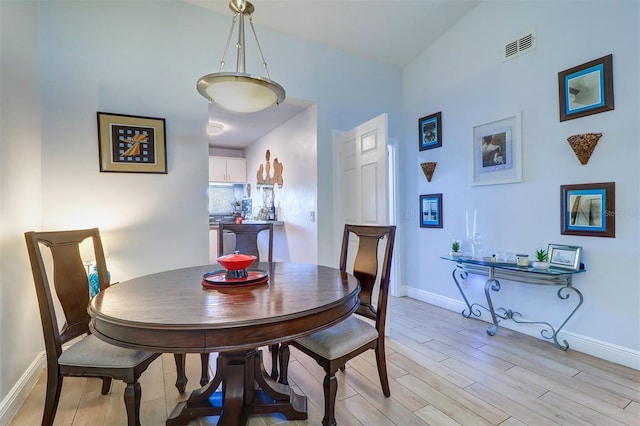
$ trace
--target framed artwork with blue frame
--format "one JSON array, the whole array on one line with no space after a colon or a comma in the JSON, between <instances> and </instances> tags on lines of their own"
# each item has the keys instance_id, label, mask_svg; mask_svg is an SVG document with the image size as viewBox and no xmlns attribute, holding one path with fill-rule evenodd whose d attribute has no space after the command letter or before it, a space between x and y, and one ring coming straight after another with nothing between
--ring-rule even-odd
<instances>
[{"instance_id":1,"label":"framed artwork with blue frame","mask_svg":"<svg viewBox=\"0 0 640 426\"><path fill-rule=\"evenodd\" d=\"M420 207L420 227L425 228L443 228L442 203L442 193L437 194L419 195Z\"/></svg>"},{"instance_id":2,"label":"framed artwork with blue frame","mask_svg":"<svg viewBox=\"0 0 640 426\"><path fill-rule=\"evenodd\" d=\"M558 73L560 122L614 109L613 74L612 69L612 54L605 56Z\"/></svg>"},{"instance_id":3,"label":"framed artwork with blue frame","mask_svg":"<svg viewBox=\"0 0 640 426\"><path fill-rule=\"evenodd\" d=\"M418 122L419 140L419 151L422 151L435 148L442 146L442 121L441 112L436 113L420 118Z\"/></svg>"},{"instance_id":4,"label":"framed artwork with blue frame","mask_svg":"<svg viewBox=\"0 0 640 426\"><path fill-rule=\"evenodd\" d=\"M615 182L568 185L561 185L561 235L573 235L615 238Z\"/></svg>"}]
</instances>

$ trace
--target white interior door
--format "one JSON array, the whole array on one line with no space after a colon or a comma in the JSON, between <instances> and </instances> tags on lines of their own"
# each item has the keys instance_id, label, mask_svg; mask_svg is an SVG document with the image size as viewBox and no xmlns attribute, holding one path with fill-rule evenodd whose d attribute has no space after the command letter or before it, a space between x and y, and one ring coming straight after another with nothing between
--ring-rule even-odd
<instances>
[{"instance_id":1,"label":"white interior door","mask_svg":"<svg viewBox=\"0 0 640 426\"><path fill-rule=\"evenodd\" d=\"M337 175L336 180L336 206L334 220L339 242L345 223L365 225L388 225L389 218L388 209L387 138L387 115L383 114L350 130L339 134L334 139L334 152Z\"/></svg>"}]
</instances>

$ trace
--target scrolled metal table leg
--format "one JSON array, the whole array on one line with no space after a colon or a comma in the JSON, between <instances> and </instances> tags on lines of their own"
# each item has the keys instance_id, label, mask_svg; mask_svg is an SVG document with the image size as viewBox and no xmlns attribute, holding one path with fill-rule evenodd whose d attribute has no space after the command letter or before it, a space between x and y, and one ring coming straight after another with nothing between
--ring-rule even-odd
<instances>
[{"instance_id":1,"label":"scrolled metal table leg","mask_svg":"<svg viewBox=\"0 0 640 426\"><path fill-rule=\"evenodd\" d=\"M562 345L558 341L557 336L560 331L569 320L583 303L583 296L581 292L577 289L571 286L570 283L558 290L557 294L560 299L565 300L570 297L570 293L568 293L568 289L574 291L578 297L578 303L574 309L570 313L561 325L554 332L552 337L556 346L563 350L567 350L569 347L569 345L565 338Z\"/></svg>"},{"instance_id":2,"label":"scrolled metal table leg","mask_svg":"<svg viewBox=\"0 0 640 426\"><path fill-rule=\"evenodd\" d=\"M490 277L485 283L484 289L490 313L492 318L493 324L487 328L487 334L491 336L495 335L497 331L498 325L498 319L495 311L493 305L490 294L491 289L496 292L500 290L500 284L498 280L494 278L494 272L492 267L490 270Z\"/></svg>"},{"instance_id":3,"label":"scrolled metal table leg","mask_svg":"<svg viewBox=\"0 0 640 426\"><path fill-rule=\"evenodd\" d=\"M479 317L481 316L481 312L476 308L474 311L473 307L477 304L470 304L456 276L457 271L461 279L466 279L467 275L467 272L459 270L460 269L456 268L452 271L452 277L468 309L464 309L461 313L466 319L472 316Z\"/></svg>"}]
</instances>

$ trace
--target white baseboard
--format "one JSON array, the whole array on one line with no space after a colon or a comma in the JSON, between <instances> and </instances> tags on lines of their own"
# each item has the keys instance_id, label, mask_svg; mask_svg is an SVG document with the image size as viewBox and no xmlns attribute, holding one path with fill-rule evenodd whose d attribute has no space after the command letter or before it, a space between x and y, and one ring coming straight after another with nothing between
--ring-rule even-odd
<instances>
[{"instance_id":1,"label":"white baseboard","mask_svg":"<svg viewBox=\"0 0 640 426\"><path fill-rule=\"evenodd\" d=\"M0 403L0 425L7 425L11 419L17 412L38 380L39 375L45 364L45 352L41 351L38 355L6 396Z\"/></svg>"},{"instance_id":2,"label":"white baseboard","mask_svg":"<svg viewBox=\"0 0 640 426\"><path fill-rule=\"evenodd\" d=\"M611 362L620 364L640 371L640 352L638 351L570 332L562 331L558 335L558 341L562 343L565 338L569 343L570 349L585 353ZM449 298L422 290L410 287L406 287L407 289L406 296L453 311L460 312L467 308L464 302L459 300ZM517 323L513 321L501 321L499 327L504 327L554 344L551 340L544 339L540 334L543 328L540 324L527 324ZM489 323L492 322L490 314L481 309L481 317L477 318Z\"/></svg>"}]
</instances>

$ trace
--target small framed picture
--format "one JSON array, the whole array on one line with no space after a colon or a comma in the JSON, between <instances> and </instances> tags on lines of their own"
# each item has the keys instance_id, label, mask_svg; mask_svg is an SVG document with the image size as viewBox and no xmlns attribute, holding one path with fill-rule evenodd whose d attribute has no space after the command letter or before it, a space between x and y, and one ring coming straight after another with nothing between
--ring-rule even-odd
<instances>
[{"instance_id":1,"label":"small framed picture","mask_svg":"<svg viewBox=\"0 0 640 426\"><path fill-rule=\"evenodd\" d=\"M435 148L442 146L442 124L441 111L434 114L420 118L418 122L419 142L419 150L422 151Z\"/></svg>"},{"instance_id":2,"label":"small framed picture","mask_svg":"<svg viewBox=\"0 0 640 426\"><path fill-rule=\"evenodd\" d=\"M99 112L97 113L98 127L99 158L100 172L156 173L167 174L167 167L165 130L165 119Z\"/></svg>"},{"instance_id":3,"label":"small framed picture","mask_svg":"<svg viewBox=\"0 0 640 426\"><path fill-rule=\"evenodd\" d=\"M558 73L560 122L564 121L615 109L614 108L613 75L612 68L612 54L605 56L563 71Z\"/></svg>"},{"instance_id":4,"label":"small framed picture","mask_svg":"<svg viewBox=\"0 0 640 426\"><path fill-rule=\"evenodd\" d=\"M561 235L573 235L615 238L615 182L568 185L561 185Z\"/></svg>"},{"instance_id":5,"label":"small framed picture","mask_svg":"<svg viewBox=\"0 0 640 426\"><path fill-rule=\"evenodd\" d=\"M522 181L522 148L520 124L520 113L473 127L472 153L471 158L471 185L484 185L514 183Z\"/></svg>"},{"instance_id":6,"label":"small framed picture","mask_svg":"<svg viewBox=\"0 0 640 426\"><path fill-rule=\"evenodd\" d=\"M552 267L575 270L580 270L581 263L580 263L582 247L576 246L559 245L555 244L549 244L547 252L550 265Z\"/></svg>"},{"instance_id":7,"label":"small framed picture","mask_svg":"<svg viewBox=\"0 0 640 426\"><path fill-rule=\"evenodd\" d=\"M442 211L442 193L436 194L420 195L419 199L420 205L420 227L425 228L443 228Z\"/></svg>"}]
</instances>

